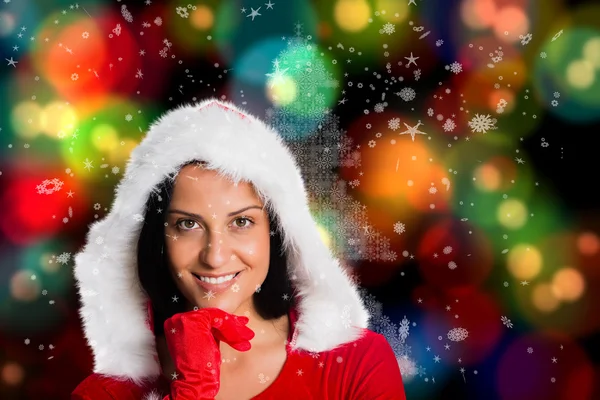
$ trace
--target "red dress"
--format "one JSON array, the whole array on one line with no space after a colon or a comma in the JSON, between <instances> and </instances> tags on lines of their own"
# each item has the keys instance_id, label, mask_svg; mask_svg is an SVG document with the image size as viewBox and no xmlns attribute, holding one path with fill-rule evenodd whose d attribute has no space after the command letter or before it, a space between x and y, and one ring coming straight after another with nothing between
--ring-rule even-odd
<instances>
[{"instance_id":1,"label":"red dress","mask_svg":"<svg viewBox=\"0 0 600 400\"><path fill-rule=\"evenodd\" d=\"M252 399L257 400L280 399L292 400L331 399L406 400L398 362L392 349L384 336L366 329L363 337L354 342L348 343L332 350L315 354L304 351L291 351L291 342L297 317L296 310L290 311L290 333L287 347L287 359L280 373L265 390ZM140 387L130 381L94 374L84 380L72 393L71 400L132 400L161 399L169 393L169 383L162 375L154 382L150 382ZM148 396L152 391L155 396Z\"/></svg>"}]
</instances>

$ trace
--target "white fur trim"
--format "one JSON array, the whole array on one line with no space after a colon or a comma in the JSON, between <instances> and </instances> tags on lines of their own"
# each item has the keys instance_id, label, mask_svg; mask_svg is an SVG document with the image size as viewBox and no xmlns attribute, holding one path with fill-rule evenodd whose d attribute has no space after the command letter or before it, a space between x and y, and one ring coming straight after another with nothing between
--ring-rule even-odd
<instances>
[{"instance_id":1,"label":"white fur trim","mask_svg":"<svg viewBox=\"0 0 600 400\"><path fill-rule=\"evenodd\" d=\"M85 247L75 256L75 276L82 303L80 311L86 337L93 350L95 372L128 378L136 382L158 376L160 371L152 332L146 327L147 299L138 281L135 251L146 201L152 190L167 175L176 173L179 166L193 159L205 160L210 168L235 182L251 181L269 209L279 217L285 249L289 257L288 272L297 290L298 302L298 333L293 348L316 352L326 351L359 338L363 328L368 327L369 315L353 283L323 242L309 209L304 183L295 159L279 135L260 120L229 103L210 99L198 104L182 106L167 113L154 122L147 135L133 151L126 167L125 176L117 187L111 211L104 219L91 224Z\"/></svg>"},{"instance_id":2,"label":"white fur trim","mask_svg":"<svg viewBox=\"0 0 600 400\"><path fill-rule=\"evenodd\" d=\"M153 390L153 391L146 394L144 396L142 399L143 400L161 400L165 397L163 396L162 396L155 390Z\"/></svg>"}]
</instances>

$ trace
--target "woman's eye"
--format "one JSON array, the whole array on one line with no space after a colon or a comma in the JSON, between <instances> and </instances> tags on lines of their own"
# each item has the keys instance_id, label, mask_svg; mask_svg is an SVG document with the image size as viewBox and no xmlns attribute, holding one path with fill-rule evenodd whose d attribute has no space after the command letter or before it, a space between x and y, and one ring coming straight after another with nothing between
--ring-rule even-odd
<instances>
[{"instance_id":1,"label":"woman's eye","mask_svg":"<svg viewBox=\"0 0 600 400\"><path fill-rule=\"evenodd\" d=\"M252 223L253 225L253 220L252 222L249 218L242 217L238 218L234 221L245 221L248 223L241 226L236 223L236 226L239 228L244 229L248 228Z\"/></svg>"},{"instance_id":2,"label":"woman's eye","mask_svg":"<svg viewBox=\"0 0 600 400\"><path fill-rule=\"evenodd\" d=\"M177 223L177 226L183 230L192 230L197 223L195 221L191 220L182 220Z\"/></svg>"}]
</instances>

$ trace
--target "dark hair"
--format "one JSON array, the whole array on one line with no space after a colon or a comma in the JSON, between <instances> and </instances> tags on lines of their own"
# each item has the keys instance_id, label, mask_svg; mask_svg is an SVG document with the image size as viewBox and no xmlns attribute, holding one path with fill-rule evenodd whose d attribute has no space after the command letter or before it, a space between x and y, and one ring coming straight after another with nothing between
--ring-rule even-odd
<instances>
[{"instance_id":1,"label":"dark hair","mask_svg":"<svg viewBox=\"0 0 600 400\"><path fill-rule=\"evenodd\" d=\"M168 267L168 255L166 251L162 251L165 244L165 215L170 203L175 180L167 176L155 189L150 195L146 204L144 222L138 239L137 250L138 276L143 288L151 302L154 324L153 328L156 336L164 334L164 321L175 314L186 311L186 300L174 282ZM259 291L253 294L253 300L257 313L263 318L268 320L279 318L289 312L293 302L293 287L289 278L287 268L287 256L283 250L281 234L276 226L276 219L269 213L269 222L270 230L275 233L270 235L270 258L267 276ZM175 295L180 299L176 302L172 301Z\"/></svg>"}]
</instances>

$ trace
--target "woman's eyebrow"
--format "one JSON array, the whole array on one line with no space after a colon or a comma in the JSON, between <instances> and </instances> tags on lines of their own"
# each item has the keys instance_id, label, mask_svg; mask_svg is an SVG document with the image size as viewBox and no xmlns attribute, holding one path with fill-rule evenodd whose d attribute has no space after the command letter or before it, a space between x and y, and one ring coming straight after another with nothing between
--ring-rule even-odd
<instances>
[{"instance_id":1,"label":"woman's eyebrow","mask_svg":"<svg viewBox=\"0 0 600 400\"><path fill-rule=\"evenodd\" d=\"M204 218L198 214L185 211L177 209L170 209L167 214L176 213L181 214L200 220L204 221ZM263 209L263 207L256 205L252 205L243 208L239 210L228 213L227 217L230 217L241 213L249 209L257 208L258 209Z\"/></svg>"}]
</instances>

